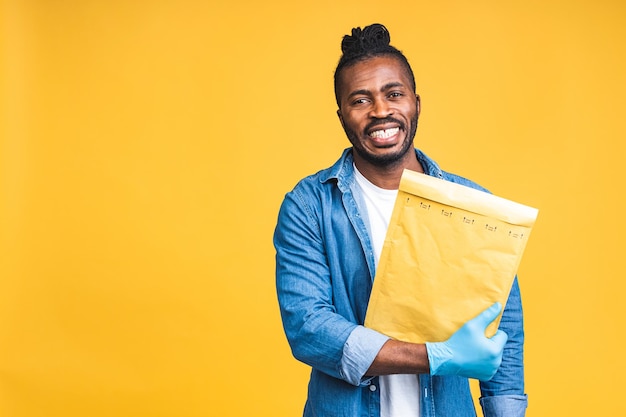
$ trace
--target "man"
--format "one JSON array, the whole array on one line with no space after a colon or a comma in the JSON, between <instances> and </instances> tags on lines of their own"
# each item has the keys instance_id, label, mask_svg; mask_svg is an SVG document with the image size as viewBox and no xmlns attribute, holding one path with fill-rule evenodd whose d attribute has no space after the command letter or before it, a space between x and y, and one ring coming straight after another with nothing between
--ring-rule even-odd
<instances>
[{"instance_id":1,"label":"man","mask_svg":"<svg viewBox=\"0 0 626 417\"><path fill-rule=\"evenodd\" d=\"M515 279L497 334L490 339L484 336L485 327L497 317L503 307L496 304L468 322L446 342L419 344L396 341L363 325L376 268L403 169L408 169L483 190L473 182L441 170L435 162L413 146L420 110L420 98L417 94L412 69L403 54L391 45L389 33L384 26L376 24L354 29L342 41L343 54L335 71L335 90L339 119L351 144L334 165L302 180L285 198L280 211L274 238L277 255L277 291L285 332L295 357L312 367L304 416L370 416L374 417L443 416L476 416L467 378L481 379L481 400L484 416L524 416L527 401L524 393L522 309L518 285Z\"/></svg>"}]
</instances>

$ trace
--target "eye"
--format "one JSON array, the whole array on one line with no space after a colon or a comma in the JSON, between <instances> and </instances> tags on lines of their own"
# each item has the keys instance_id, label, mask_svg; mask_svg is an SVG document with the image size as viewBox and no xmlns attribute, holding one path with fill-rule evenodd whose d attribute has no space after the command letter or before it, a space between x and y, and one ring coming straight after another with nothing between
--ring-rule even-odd
<instances>
[{"instance_id":1,"label":"eye","mask_svg":"<svg viewBox=\"0 0 626 417\"><path fill-rule=\"evenodd\" d=\"M392 92L389 95L390 98L398 98L403 96L404 94L400 92L396 91Z\"/></svg>"},{"instance_id":2,"label":"eye","mask_svg":"<svg viewBox=\"0 0 626 417\"><path fill-rule=\"evenodd\" d=\"M353 99L352 105L360 105L368 103L370 101L366 98L358 98L354 100Z\"/></svg>"}]
</instances>

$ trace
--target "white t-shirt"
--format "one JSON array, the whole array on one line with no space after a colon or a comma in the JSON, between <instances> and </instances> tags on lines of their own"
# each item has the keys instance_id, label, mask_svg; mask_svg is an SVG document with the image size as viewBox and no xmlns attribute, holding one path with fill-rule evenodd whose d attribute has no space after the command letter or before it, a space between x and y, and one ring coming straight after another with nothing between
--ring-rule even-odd
<instances>
[{"instance_id":1,"label":"white t-shirt","mask_svg":"<svg viewBox=\"0 0 626 417\"><path fill-rule=\"evenodd\" d=\"M396 374L379 376L380 386L381 417L419 417L419 383L418 376L414 374ZM361 192L367 209L373 247L377 264L380 257L390 219L398 190L388 190L380 188L370 182L358 170L354 167L357 185Z\"/></svg>"}]
</instances>

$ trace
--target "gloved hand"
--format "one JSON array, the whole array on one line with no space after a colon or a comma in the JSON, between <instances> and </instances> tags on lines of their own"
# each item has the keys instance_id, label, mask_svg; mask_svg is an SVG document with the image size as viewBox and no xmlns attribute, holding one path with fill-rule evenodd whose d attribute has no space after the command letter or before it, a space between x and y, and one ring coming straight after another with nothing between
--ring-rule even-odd
<instances>
[{"instance_id":1,"label":"gloved hand","mask_svg":"<svg viewBox=\"0 0 626 417\"><path fill-rule=\"evenodd\" d=\"M475 317L467 322L446 341L442 342L427 342L426 345L431 375L457 375L469 378L473 378L485 381L490 380L495 374L502 361L503 348L508 338L507 334L499 329L492 338L487 338L484 333L486 328L498 315L502 309L501 303L496 303Z\"/></svg>"}]
</instances>

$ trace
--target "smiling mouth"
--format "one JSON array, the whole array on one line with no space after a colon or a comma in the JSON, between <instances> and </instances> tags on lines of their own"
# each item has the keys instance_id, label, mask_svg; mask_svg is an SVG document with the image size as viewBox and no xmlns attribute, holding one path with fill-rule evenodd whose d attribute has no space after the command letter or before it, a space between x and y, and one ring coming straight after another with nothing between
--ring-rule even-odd
<instances>
[{"instance_id":1,"label":"smiling mouth","mask_svg":"<svg viewBox=\"0 0 626 417\"><path fill-rule=\"evenodd\" d=\"M400 129L399 127L394 127L396 128L392 128L381 130L375 130L368 135L372 138L377 139L386 139L392 137L398 133Z\"/></svg>"}]
</instances>

